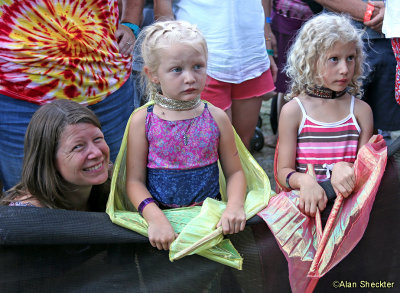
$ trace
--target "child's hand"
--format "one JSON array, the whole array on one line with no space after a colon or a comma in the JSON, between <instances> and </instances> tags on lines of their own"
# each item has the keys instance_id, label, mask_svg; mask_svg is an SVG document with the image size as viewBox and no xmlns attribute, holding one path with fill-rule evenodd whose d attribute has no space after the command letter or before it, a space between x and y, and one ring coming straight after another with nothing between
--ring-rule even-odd
<instances>
[{"instance_id":1,"label":"child's hand","mask_svg":"<svg viewBox=\"0 0 400 293\"><path fill-rule=\"evenodd\" d=\"M246 223L246 214L245 214L243 206L239 207L231 207L228 203L227 207L223 213L219 222L218 221L217 227L222 226L222 230L224 235L237 233L244 230Z\"/></svg>"},{"instance_id":2,"label":"child's hand","mask_svg":"<svg viewBox=\"0 0 400 293\"><path fill-rule=\"evenodd\" d=\"M149 240L152 246L156 247L160 250L169 250L171 243L175 240L178 235L175 232L167 218L160 220L155 223L147 223L149 224L148 229L148 234Z\"/></svg>"},{"instance_id":3,"label":"child's hand","mask_svg":"<svg viewBox=\"0 0 400 293\"><path fill-rule=\"evenodd\" d=\"M301 212L309 216L314 217L317 211L317 207L321 213L325 208L328 200L324 190L317 182L314 178L309 175L305 174L304 178L302 178L302 183L300 187L300 193L299 208Z\"/></svg>"},{"instance_id":4,"label":"child's hand","mask_svg":"<svg viewBox=\"0 0 400 293\"><path fill-rule=\"evenodd\" d=\"M355 177L354 170L351 163L344 162L339 162L334 165L332 170L331 183L337 195L340 193L346 198L351 194L355 186Z\"/></svg>"}]
</instances>

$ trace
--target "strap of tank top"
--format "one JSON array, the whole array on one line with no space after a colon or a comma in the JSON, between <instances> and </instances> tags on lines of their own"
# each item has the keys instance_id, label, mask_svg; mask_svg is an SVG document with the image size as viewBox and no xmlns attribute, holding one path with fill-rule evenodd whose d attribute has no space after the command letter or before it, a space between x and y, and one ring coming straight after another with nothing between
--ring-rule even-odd
<instances>
[{"instance_id":1,"label":"strap of tank top","mask_svg":"<svg viewBox=\"0 0 400 293\"><path fill-rule=\"evenodd\" d=\"M294 97L295 100L298 104L302 112L302 117L301 122L298 129L298 135L300 134L304 126L306 119L307 115L305 110L300 100L296 97Z\"/></svg>"},{"instance_id":2,"label":"strap of tank top","mask_svg":"<svg viewBox=\"0 0 400 293\"><path fill-rule=\"evenodd\" d=\"M354 113L354 98L355 100L354 96L351 96L350 110L350 114L353 115Z\"/></svg>"},{"instance_id":3,"label":"strap of tank top","mask_svg":"<svg viewBox=\"0 0 400 293\"><path fill-rule=\"evenodd\" d=\"M150 105L149 107L148 105L147 112L153 112L154 106L155 105Z\"/></svg>"},{"instance_id":4,"label":"strap of tank top","mask_svg":"<svg viewBox=\"0 0 400 293\"><path fill-rule=\"evenodd\" d=\"M308 115L307 114L301 102L298 98L299 97L294 97L294 99L298 104L302 112L304 117Z\"/></svg>"}]
</instances>

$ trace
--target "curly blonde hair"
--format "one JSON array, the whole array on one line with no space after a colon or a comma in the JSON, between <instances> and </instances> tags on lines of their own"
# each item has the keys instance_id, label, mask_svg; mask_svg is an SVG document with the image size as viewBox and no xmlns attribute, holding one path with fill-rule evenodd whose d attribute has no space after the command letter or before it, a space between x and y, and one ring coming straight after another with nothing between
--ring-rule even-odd
<instances>
[{"instance_id":1,"label":"curly blonde hair","mask_svg":"<svg viewBox=\"0 0 400 293\"><path fill-rule=\"evenodd\" d=\"M288 53L288 57L287 64L284 69L291 81L286 98L290 100L294 97L305 92L306 86L322 86L322 78L321 67L325 64L328 52L337 42L348 43L354 43L356 47L355 66L354 74L348 86L348 92L357 97L361 97L362 93L361 86L365 70L364 66L365 56L363 45L362 36L363 32L352 25L349 16L342 14L324 13L313 17L302 26L297 35L296 39Z\"/></svg>"},{"instance_id":2,"label":"curly blonde hair","mask_svg":"<svg viewBox=\"0 0 400 293\"><path fill-rule=\"evenodd\" d=\"M157 71L163 57L160 53L160 50L167 48L174 44L183 44L191 46L196 50L205 55L206 59L208 58L208 52L206 40L198 28L186 21L159 21L145 28L141 33L138 40L141 41L141 53L143 60L143 65L148 67L151 72ZM142 72L142 82L145 84L148 97L151 97L154 92L160 92L160 89L149 80L144 72Z\"/></svg>"}]
</instances>

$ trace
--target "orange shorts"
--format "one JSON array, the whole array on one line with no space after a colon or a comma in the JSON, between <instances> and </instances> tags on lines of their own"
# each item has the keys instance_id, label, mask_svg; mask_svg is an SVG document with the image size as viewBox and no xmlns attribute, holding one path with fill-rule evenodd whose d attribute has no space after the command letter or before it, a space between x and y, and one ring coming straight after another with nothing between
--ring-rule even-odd
<instances>
[{"instance_id":1,"label":"orange shorts","mask_svg":"<svg viewBox=\"0 0 400 293\"><path fill-rule=\"evenodd\" d=\"M248 80L238 84L230 83L217 80L207 75L206 85L201 95L201 98L212 103L213 105L222 109L226 110L230 108L232 104L232 100L236 100L247 99L260 96L272 91L275 89L272 76L270 69L269 69L258 77Z\"/></svg>"}]
</instances>

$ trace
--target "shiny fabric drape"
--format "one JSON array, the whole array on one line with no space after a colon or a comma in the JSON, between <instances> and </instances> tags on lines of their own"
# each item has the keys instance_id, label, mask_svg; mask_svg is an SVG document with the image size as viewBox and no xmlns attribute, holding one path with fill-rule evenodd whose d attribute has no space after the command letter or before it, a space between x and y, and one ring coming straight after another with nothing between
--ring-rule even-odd
<instances>
[{"instance_id":1,"label":"shiny fabric drape","mask_svg":"<svg viewBox=\"0 0 400 293\"><path fill-rule=\"evenodd\" d=\"M325 229L322 234L321 220L318 214L314 219L301 213L298 208L299 196L297 191L283 191L271 199L267 207L258 214L268 224L288 262L290 283L293 293L306 292L312 292L319 279L351 252L363 236L368 223L369 217L378 187L385 169L387 158L387 147L381 135L372 137L370 141L359 150L354 166L356 178L356 188L348 198L344 199L339 195L328 219Z\"/></svg>"}]
</instances>

